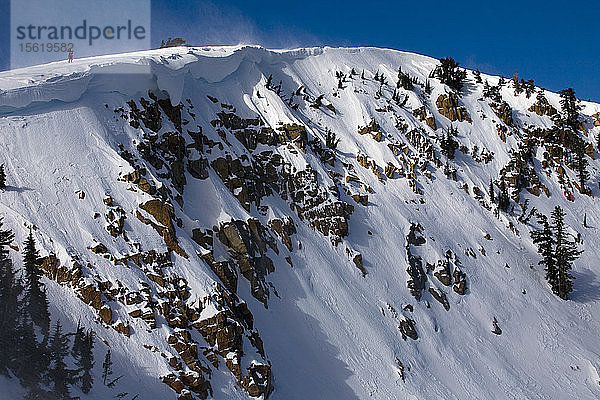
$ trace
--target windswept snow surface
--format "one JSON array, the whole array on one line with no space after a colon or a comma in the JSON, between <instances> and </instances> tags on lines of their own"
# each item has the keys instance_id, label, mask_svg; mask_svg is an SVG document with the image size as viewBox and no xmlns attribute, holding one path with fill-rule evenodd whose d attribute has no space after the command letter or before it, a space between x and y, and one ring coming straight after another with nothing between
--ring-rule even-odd
<instances>
[{"instance_id":1,"label":"windswept snow surface","mask_svg":"<svg viewBox=\"0 0 600 400\"><path fill-rule=\"evenodd\" d=\"M206 95L233 106L244 119L259 116L275 130L280 122L305 125L310 139L324 140L326 127L340 138L334 171L349 174L343 163L352 165L351 173L372 190L366 207L342 193L342 199L354 206L347 235L338 246L308 225L276 194L263 199L266 215L253 206L247 212L211 168L208 180L195 179L187 172L183 208L174 201L175 215L184 222L177 230L180 245L190 257L173 256L175 271L186 279L195 300L212 294L217 277L196 254L200 249L191 238L193 228L210 229L221 222L252 217L262 220L291 216L297 226L290 266L285 260L285 247L280 255L271 254L276 270L265 278L279 294L270 296L267 308L251 296L249 284L240 277L238 295L248 304L272 367L274 390L269 399L600 399L600 269L598 161L589 159L591 197L573 190L574 202L566 200L555 174L545 174L536 158L537 173L551 195L537 197L524 190L520 198L547 215L558 204L566 210L570 233L581 233L583 254L574 264L575 287L569 302L558 299L549 289L528 232L536 226L535 217L527 224L517 222L518 204L512 216L485 209L473 195L474 185L487 195L489 183L509 161L509 149L517 147L520 131L501 141L495 126L499 119L482 96L483 84L476 84L470 71L460 100L473 122L454 122L460 144L494 152L493 160L486 165L459 151L452 165L457 168L457 181L445 177L441 169L431 168L431 180L419 174L416 182L423 195L414 193L403 178L381 180L357 163L356 154L365 154L380 166L401 163L387 145L395 141L409 143L396 126L395 114L403 117L410 129L421 126L429 137L439 136L452 123L438 112L435 100L450 89L428 76L438 61L421 55L374 48L317 48L273 51L257 47L196 47L165 49L60 62L0 73L0 162L5 163L8 188L0 194L0 214L21 245L31 225L43 255L53 253L67 266L75 257L90 263L84 271L89 280L98 277L135 288L143 273L91 253L90 248L102 242L116 258L134 252L129 241L111 236L95 213L104 214L106 194L126 212L125 230L132 242L141 243L143 250L164 249L164 242L154 229L135 218L138 206L152 197L117 178L133 170L120 154L119 145L134 150L142 131L131 126L113 111L152 91L169 95L172 105L192 103L196 123L212 140L221 140L210 123L221 108ZM96 332L96 384L86 399L106 399L117 394L101 384L100 369L107 343L111 346L116 376L125 375L118 390L145 399L177 399L177 394L157 378L170 372L162 353L176 354L167 342L169 328L161 320L154 331L115 306L113 319L120 318L133 326L129 339L101 323L95 311L78 299L73 290L46 278L53 318L72 331L79 321ZM456 254L467 277L467 294L460 296L429 273L427 286L445 291L450 307L449 312L425 289L419 302L411 295L407 286L407 236L412 222L421 224L426 243L410 248L426 262L434 264L449 250ZM502 90L503 99L511 106L516 126L551 127L551 118L528 111L536 97L516 96L507 84ZM403 107L394 106L394 112L376 111L389 104L399 68L422 82L429 80L433 93L400 91L409 98ZM282 145L275 150L299 171L311 164L323 186L335 185L325 167L310 150L304 152ZM313 98L324 93L324 104L332 104L335 110L313 108L298 98L297 110L264 85L269 75L288 94L302 85ZM246 399L249 395L238 386L223 362L211 377L214 399ZM588 143L600 132L590 116L600 110L600 104L582 103ZM357 127L367 125L374 117L384 134L381 143L357 132ZM437 130L431 129L411 113L424 104L436 120ZM412 319L419 338L403 340L398 326L403 318ZM345 248L361 253L367 274L364 278L347 255ZM246 151L233 135L228 135L230 154L240 156ZM352 68L358 73L339 90L336 70L348 74ZM373 97L380 85L372 80L377 71L388 80L380 99ZM15 381L2 378L0 393L19 393ZM549 103L560 110L559 95L545 92ZM165 179L150 171L146 178L158 185ZM503 332L500 336L491 333L494 316ZM175 129L165 117L161 132ZM150 65L150 74L136 73L138 67ZM481 75L494 85L499 77ZM21 264L18 252L11 252L17 266ZM396 358L405 366L403 380ZM516 225L519 235L509 230L509 223ZM581 226L586 213L588 228Z\"/></svg>"}]
</instances>

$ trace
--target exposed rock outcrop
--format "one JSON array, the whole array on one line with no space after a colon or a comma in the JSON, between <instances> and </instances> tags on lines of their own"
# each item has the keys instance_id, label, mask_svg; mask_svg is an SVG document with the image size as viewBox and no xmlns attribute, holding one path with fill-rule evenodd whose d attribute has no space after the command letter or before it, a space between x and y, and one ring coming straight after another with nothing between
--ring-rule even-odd
<instances>
[{"instance_id":1,"label":"exposed rock outcrop","mask_svg":"<svg viewBox=\"0 0 600 400\"><path fill-rule=\"evenodd\" d=\"M406 340L407 338L408 337L414 340L418 340L418 335L415 328L415 321L409 318L405 318L400 321L400 324L398 328L400 330L403 340Z\"/></svg>"},{"instance_id":2,"label":"exposed rock outcrop","mask_svg":"<svg viewBox=\"0 0 600 400\"><path fill-rule=\"evenodd\" d=\"M552 117L557 115L557 109L550 105L546 97L540 97L539 95L536 101L528 110L534 112L538 115L543 116L541 115L546 115ZM600 127L600 122L599 125Z\"/></svg>"},{"instance_id":3,"label":"exposed rock outcrop","mask_svg":"<svg viewBox=\"0 0 600 400\"><path fill-rule=\"evenodd\" d=\"M441 304L442 304L446 311L449 311L450 307L446 294L441 290L435 290L434 288L430 287L428 290L431 295Z\"/></svg>"},{"instance_id":4,"label":"exposed rock outcrop","mask_svg":"<svg viewBox=\"0 0 600 400\"><path fill-rule=\"evenodd\" d=\"M266 254L268 245L275 249L274 239L268 235L266 229L262 226L258 220L250 219L247 221L232 221L221 225L216 233L217 238L229 249L230 254L237 265L241 273L250 283L252 295L267 307L267 300L269 296L269 288L265 281L266 274L274 272L274 266L272 261Z\"/></svg>"},{"instance_id":5,"label":"exposed rock outcrop","mask_svg":"<svg viewBox=\"0 0 600 400\"><path fill-rule=\"evenodd\" d=\"M513 125L512 108L504 100L500 103L496 103L494 102L490 103L490 106L501 121L505 123L509 127Z\"/></svg>"},{"instance_id":6,"label":"exposed rock outcrop","mask_svg":"<svg viewBox=\"0 0 600 400\"><path fill-rule=\"evenodd\" d=\"M409 278L407 281L407 285L411 293L418 301L420 300L427 281L427 276L424 271L421 257L412 253L411 246L420 246L425 243L425 239L422 234L422 227L413 223L410 228L409 233L406 238L406 252L408 260L408 266L407 271Z\"/></svg>"},{"instance_id":7,"label":"exposed rock outcrop","mask_svg":"<svg viewBox=\"0 0 600 400\"><path fill-rule=\"evenodd\" d=\"M418 118L421 122L425 121L428 126L433 130L436 130L437 128L436 124L435 119L429 112L424 105L421 107L413 110L413 115Z\"/></svg>"},{"instance_id":8,"label":"exposed rock outcrop","mask_svg":"<svg viewBox=\"0 0 600 400\"><path fill-rule=\"evenodd\" d=\"M447 94L442 94L438 97L436 101L436 105L438 109L438 112L447 118L451 121L460 121L458 122L466 121L470 123L472 122L471 118L468 113L465 107L460 105L458 97L454 92Z\"/></svg>"},{"instance_id":9,"label":"exposed rock outcrop","mask_svg":"<svg viewBox=\"0 0 600 400\"><path fill-rule=\"evenodd\" d=\"M188 256L185 252L179 245L174 225L173 226L174 211L173 206L158 199L153 199L140 205L140 209L144 210L153 217L158 223L158 224L145 217L138 210L136 213L137 218L144 223L153 227L162 237L167 247L168 248L183 257L188 258Z\"/></svg>"}]
</instances>

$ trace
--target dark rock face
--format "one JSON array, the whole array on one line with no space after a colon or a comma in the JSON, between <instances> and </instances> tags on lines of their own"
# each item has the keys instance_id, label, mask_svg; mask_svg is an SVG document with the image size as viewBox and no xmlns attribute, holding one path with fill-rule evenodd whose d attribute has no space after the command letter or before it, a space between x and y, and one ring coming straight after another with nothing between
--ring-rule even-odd
<instances>
[{"instance_id":1,"label":"dark rock face","mask_svg":"<svg viewBox=\"0 0 600 400\"><path fill-rule=\"evenodd\" d=\"M206 179L209 177L208 168L208 160L205 158L201 158L196 160L188 160L188 170L192 176L197 179Z\"/></svg>"},{"instance_id":2,"label":"dark rock face","mask_svg":"<svg viewBox=\"0 0 600 400\"><path fill-rule=\"evenodd\" d=\"M138 211L136 215L140 221L153 227L163 238L167 247L181 256L187 258L188 256L185 252L179 245L176 234L175 228L173 224L174 213L173 206L158 199L154 199L140 205L139 207L154 217L158 224L145 217Z\"/></svg>"},{"instance_id":3,"label":"dark rock face","mask_svg":"<svg viewBox=\"0 0 600 400\"><path fill-rule=\"evenodd\" d=\"M156 191L156 186L151 183L144 177L147 172L145 168L141 168L137 167L134 167L134 171L125 175L120 179L126 182L130 182L136 185L141 190L151 195L155 195ZM130 164L134 161L130 160Z\"/></svg>"},{"instance_id":4,"label":"dark rock face","mask_svg":"<svg viewBox=\"0 0 600 400\"><path fill-rule=\"evenodd\" d=\"M308 141L304 126L283 126L281 132L265 127L259 118L244 119L235 115L235 108L221 103L224 110L212 124L221 140L215 141L204 135L200 125L184 132L183 127L195 119L191 102L173 106L168 98L159 98L153 93L148 93L149 100L128 101L129 111L124 107L114 110L132 126L140 129L140 140L128 150L119 144L120 153L134 171L120 176L119 180L130 184L128 190L140 190L153 197L134 211L139 220L155 229L164 240L167 251L163 253L153 250L141 252L141 243L130 243L137 253L117 257L104 245L95 243L89 251L120 265L143 272L136 287L128 288L120 282L104 281L82 272L82 268L93 269L74 262L73 268L62 266L56 257L47 257L42 264L44 274L60 283L72 287L83 302L96 310L100 323L111 327L124 336L135 335L131 322L135 318L145 323L149 333L160 325L169 332L167 342L172 349L170 354L164 354L166 366L171 372L159 378L185 400L206 399L213 395L210 379L213 367L218 368L219 362L224 362L242 388L252 396L267 398L273 389L271 368L259 332L253 328L254 318L245 302L236 295L240 274L249 282L253 296L267 306L269 290L265 277L274 270L274 264L267 254L270 248L278 254L276 242L269 230L257 220L233 221L211 229L192 228L191 237L197 244L196 253L211 269L222 284L217 282L210 295L200 300L194 297L185 279L177 275L171 257L173 252L185 258L190 258L181 247L176 227L185 228L183 220L177 217L173 204L183 206L183 192L189 178L208 179L211 166L228 188L249 211L251 202L260 207L260 198L282 191L286 177L292 176L289 166L285 172L282 157L273 150L251 153L259 146L276 146L286 142L295 143L303 149ZM107 208L107 228L111 235L125 237L125 211L108 195L104 201ZM297 232L292 218L286 217L269 223L289 251L293 250L292 236ZM238 158L227 154L224 144L230 145L231 133L251 152ZM213 250L214 235L228 248L230 259L215 262ZM207 303L213 304L218 312L209 318L201 318ZM201 346L194 338L194 328L206 341L209 346ZM245 354L249 354L250 361L241 363Z\"/></svg>"},{"instance_id":5,"label":"dark rock face","mask_svg":"<svg viewBox=\"0 0 600 400\"><path fill-rule=\"evenodd\" d=\"M227 289L233 293L237 293L238 276L237 272L234 267L229 261L224 261L220 262L214 262L210 264L212 270L216 274Z\"/></svg>"},{"instance_id":6,"label":"dark rock face","mask_svg":"<svg viewBox=\"0 0 600 400\"><path fill-rule=\"evenodd\" d=\"M453 274L454 280L453 290L460 295L464 295L467 291L466 274L463 272L457 267L456 267Z\"/></svg>"},{"instance_id":7,"label":"dark rock face","mask_svg":"<svg viewBox=\"0 0 600 400\"><path fill-rule=\"evenodd\" d=\"M296 233L296 228L293 221L290 217L286 217L282 219L274 219L269 221L269 226L273 232L274 232L280 237L283 244L287 247L289 251L293 251L291 236Z\"/></svg>"},{"instance_id":8,"label":"dark rock face","mask_svg":"<svg viewBox=\"0 0 600 400\"><path fill-rule=\"evenodd\" d=\"M194 325L211 346L215 346L222 356L226 357L229 352L234 352L236 361L232 361L232 366L228 366L230 370L235 369L236 375L240 375L241 371L237 362L242 355L243 351L243 342L242 337L244 329L241 325L232 318L234 316L229 312L225 311L219 313L215 316L198 322ZM235 363L236 367L232 367Z\"/></svg>"},{"instance_id":9,"label":"dark rock face","mask_svg":"<svg viewBox=\"0 0 600 400\"><path fill-rule=\"evenodd\" d=\"M140 97L140 108L133 99L127 103L130 109L129 116L130 124L137 128L141 127L141 123L152 132L144 134L144 139L136 146L140 156L158 170L165 166L173 187L181 194L187 182L185 174L185 167L189 152L185 139L182 134L182 121L181 112L183 105L172 106L169 98L158 100L153 93L149 92L150 101ZM159 132L163 126L162 119L163 112L173 124L176 130L159 134ZM202 178L205 174L202 169L203 165L201 160L199 164L191 164L195 173L191 176Z\"/></svg>"},{"instance_id":10,"label":"dark rock face","mask_svg":"<svg viewBox=\"0 0 600 400\"><path fill-rule=\"evenodd\" d=\"M418 340L418 335L415 328L415 321L411 319L407 318L404 319L400 321L400 326L398 327L401 333L403 339L406 340L408 336L409 337L414 340Z\"/></svg>"},{"instance_id":11,"label":"dark rock face","mask_svg":"<svg viewBox=\"0 0 600 400\"><path fill-rule=\"evenodd\" d=\"M450 262L447 260L438 260L438 262L434 272L434 276L445 286L450 286L452 283L452 273L450 267Z\"/></svg>"},{"instance_id":12,"label":"dark rock face","mask_svg":"<svg viewBox=\"0 0 600 400\"><path fill-rule=\"evenodd\" d=\"M247 149L251 151L256 150L258 144L270 146L275 146L280 144L281 140L274 130L268 127L265 127L263 121L259 118L242 118L229 110L225 110L217 113L218 118L210 122L216 129L221 130L220 136L226 134L222 129L227 130L234 135L237 140Z\"/></svg>"},{"instance_id":13,"label":"dark rock face","mask_svg":"<svg viewBox=\"0 0 600 400\"><path fill-rule=\"evenodd\" d=\"M300 149L304 152L306 151L306 146L308 143L308 138L306 130L304 126L296 124L283 124L276 129L281 132L284 140L289 141L296 145Z\"/></svg>"},{"instance_id":14,"label":"dark rock face","mask_svg":"<svg viewBox=\"0 0 600 400\"><path fill-rule=\"evenodd\" d=\"M431 295L439 302L441 303L446 310L447 311L449 311L450 307L446 294L442 291L441 290L437 291L433 288L430 287L428 290Z\"/></svg>"},{"instance_id":15,"label":"dark rock face","mask_svg":"<svg viewBox=\"0 0 600 400\"><path fill-rule=\"evenodd\" d=\"M235 107L220 102L215 98L209 99L222 109L211 122L215 135L206 136L200 126L184 131L183 127L195 119L192 105L172 105L170 101L149 93L149 100L129 101L129 112L120 111L131 125L142 130L142 138L131 152L121 147L121 154L133 168L133 172L120 179L155 197L140 205L136 215L139 220L153 227L163 238L168 249L184 257L189 257L180 246L175 226L183 227L183 221L177 218L173 204L183 206L183 193L190 175L193 179L208 179L210 167L248 212L253 205L261 209L261 198L278 194L302 220L337 245L348 232L348 219L355 208L341 200L339 186L323 187L319 173L310 167L298 171L278 154L275 147L285 145L293 153L318 147L310 143L306 127L298 124L281 124L275 129L265 126L260 117L244 118L236 115ZM208 230L192 229L192 239L200 246L197 255L206 262L223 286L218 284L218 296L209 300L219 302L218 313L211 318L201 319L202 307L192 307L187 302L186 283L180 288L159 268L147 269L148 263L135 255L116 261L126 264L131 261L144 270L148 279L141 290L127 293L123 301L136 308L127 311L130 317L143 319L152 330L157 326L157 315L163 316L174 333L169 338L169 343L177 353L167 361L174 372L161 378L184 399L211 396L210 369L200 361L201 354L216 368L222 358L241 386L252 396L266 398L272 391L271 365L266 361L262 339L252 327L253 318L245 303L236 298L240 275L249 282L252 295L266 307L271 292L266 276L274 271L274 263L267 254L270 249L279 254L274 235L279 238L288 251L293 251L296 226L291 217L270 219L267 229L256 219L234 220ZM241 363L245 346L254 347L265 363L253 361L245 371ZM213 251L214 236L228 249L229 259L216 261ZM101 300L96 302L93 289L88 297L103 313L103 319L112 319L112 310ZM188 333L195 326L210 346L201 350ZM335 152L330 148L315 153L335 167ZM239 155L232 154L229 147L235 139L249 152ZM352 253L352 262L366 275L361 254ZM114 323L122 334L130 334L128 325ZM154 299L153 290L159 288L161 300ZM365 205L369 198L365 196L358 200ZM380 167L373 167L382 180ZM290 256L285 259L293 266ZM381 131L375 133L382 140Z\"/></svg>"},{"instance_id":16,"label":"dark rock face","mask_svg":"<svg viewBox=\"0 0 600 400\"><path fill-rule=\"evenodd\" d=\"M188 388L194 393L202 399L206 399L210 396L212 396L212 389L209 382L201 375L192 373L179 372L179 375L171 374L162 377L161 380L170 387L177 393L181 395L177 399L184 400L190 400L194 399L190 392L185 389Z\"/></svg>"},{"instance_id":17,"label":"dark rock face","mask_svg":"<svg viewBox=\"0 0 600 400\"><path fill-rule=\"evenodd\" d=\"M174 127L180 132L182 131L182 122L181 111L183 108L183 104L180 103L176 106L172 106L170 98L156 100L156 98L153 100L157 101L160 107L169 120L173 123Z\"/></svg>"},{"instance_id":18,"label":"dark rock face","mask_svg":"<svg viewBox=\"0 0 600 400\"><path fill-rule=\"evenodd\" d=\"M368 195L365 195L355 194L351 196L356 202L364 206L367 206L368 204ZM387 176L387 171L386 174Z\"/></svg>"},{"instance_id":19,"label":"dark rock face","mask_svg":"<svg viewBox=\"0 0 600 400\"><path fill-rule=\"evenodd\" d=\"M419 301L421 298L422 292L425 288L427 277L423 269L423 263L421 257L416 255L411 252L411 246L420 246L426 242L422 234L422 227L413 223L411 225L409 233L406 238L406 251L409 264L407 270L409 277L407 285L412 295Z\"/></svg>"},{"instance_id":20,"label":"dark rock face","mask_svg":"<svg viewBox=\"0 0 600 400\"><path fill-rule=\"evenodd\" d=\"M279 173L281 172L282 160L281 156L270 151L266 151L255 156L253 164L246 158L233 158L229 155L215 159L211 164L212 167L232 194L239 200L241 205L247 210L250 211L250 204L253 203L259 206L262 198L270 195L279 190Z\"/></svg>"},{"instance_id":21,"label":"dark rock face","mask_svg":"<svg viewBox=\"0 0 600 400\"><path fill-rule=\"evenodd\" d=\"M443 285L450 286L453 284L453 290L460 295L464 295L467 290L466 274L459 268L460 262L454 253L449 249L446 253L446 259L438 261L433 274Z\"/></svg>"},{"instance_id":22,"label":"dark rock face","mask_svg":"<svg viewBox=\"0 0 600 400\"><path fill-rule=\"evenodd\" d=\"M427 279L427 277L422 267L422 261L421 257L410 254L410 249L408 256L409 265L407 269L407 272L411 278L407 281L407 285L410 290L411 295L415 297L418 302L421 298L422 292L424 290Z\"/></svg>"},{"instance_id":23,"label":"dark rock face","mask_svg":"<svg viewBox=\"0 0 600 400\"><path fill-rule=\"evenodd\" d=\"M248 370L248 375L242 378L241 384L246 390L250 396L255 397L265 396L265 399L269 397L273 389L271 381L271 366L263 364L252 364Z\"/></svg>"},{"instance_id":24,"label":"dark rock face","mask_svg":"<svg viewBox=\"0 0 600 400\"><path fill-rule=\"evenodd\" d=\"M108 250L104 244L100 243L95 246L91 248L92 252L93 252L97 254L103 254L108 253Z\"/></svg>"},{"instance_id":25,"label":"dark rock face","mask_svg":"<svg viewBox=\"0 0 600 400\"><path fill-rule=\"evenodd\" d=\"M494 317L492 322L493 326L492 334L493 333L497 335L501 335L502 334L502 330L499 326L496 317Z\"/></svg>"},{"instance_id":26,"label":"dark rock face","mask_svg":"<svg viewBox=\"0 0 600 400\"><path fill-rule=\"evenodd\" d=\"M246 389L251 396L258 397L264 395L266 399L273 389L271 383L272 377L270 365L256 362L252 363L245 373L242 370L241 363L241 359L244 353L243 342L244 327L236 320L235 315L228 311L224 311L219 313L212 317L198 322L195 326L209 344L214 348L217 353L225 359L227 368L232 372L237 379L239 384ZM255 331L249 334L250 342L256 345L259 353L264 353L264 349L262 349L262 341Z\"/></svg>"},{"instance_id":27,"label":"dark rock face","mask_svg":"<svg viewBox=\"0 0 600 400\"><path fill-rule=\"evenodd\" d=\"M420 246L426 243L426 239L424 237L422 233L422 228L420 225L413 223L410 228L409 233L407 236L407 242L409 245Z\"/></svg>"},{"instance_id":28,"label":"dark rock face","mask_svg":"<svg viewBox=\"0 0 600 400\"><path fill-rule=\"evenodd\" d=\"M238 277L238 273L235 267L235 263L229 260L217 262L215 261L212 253L213 243L212 231L209 231L210 235L204 233L199 229L193 229L193 239L207 251L207 252L201 255L202 259L207 263L223 284L230 292L235 294L237 293Z\"/></svg>"},{"instance_id":29,"label":"dark rock face","mask_svg":"<svg viewBox=\"0 0 600 400\"><path fill-rule=\"evenodd\" d=\"M372 136L376 136L376 135L381 133L381 129L379 125L375 120L376 119L372 119L368 124L363 127L359 126L358 128L358 132L360 135L371 134Z\"/></svg>"},{"instance_id":30,"label":"dark rock face","mask_svg":"<svg viewBox=\"0 0 600 400\"><path fill-rule=\"evenodd\" d=\"M281 196L289 201L291 207L298 215L301 219L305 219L309 222L310 226L321 232L324 236L329 236L331 240L334 244L338 244L342 237L348 236L348 220L355 208L351 205L339 200L339 194L336 188L325 188L319 185L317 173L314 169L308 167L304 170L300 171L295 174L287 176L282 189Z\"/></svg>"},{"instance_id":31,"label":"dark rock face","mask_svg":"<svg viewBox=\"0 0 600 400\"><path fill-rule=\"evenodd\" d=\"M47 277L61 284L65 283L72 284L79 282L82 277L81 265L77 264L74 264L72 269L65 266L61 265L59 260L56 256L50 255L50 256L43 258L41 262L40 267ZM88 304L94 303L98 304L100 299L96 297L95 302L93 299L94 295L86 296Z\"/></svg>"},{"instance_id":32,"label":"dark rock face","mask_svg":"<svg viewBox=\"0 0 600 400\"><path fill-rule=\"evenodd\" d=\"M250 283L252 295L267 307L267 300L269 296L269 290L265 280L265 276L270 273L274 272L274 266L272 260L265 255L268 244L271 248L275 248L274 239L268 235L266 229L256 220L250 219L247 221L240 220L222 224L216 235L219 240L228 248L233 259L239 268L240 272Z\"/></svg>"},{"instance_id":33,"label":"dark rock face","mask_svg":"<svg viewBox=\"0 0 600 400\"><path fill-rule=\"evenodd\" d=\"M131 126L135 128L139 128L141 122L149 129L154 132L158 132L162 126L162 122L161 113L157 102L150 102L144 98L140 98L140 104L142 109L139 108L134 100L127 102L130 108L129 117Z\"/></svg>"},{"instance_id":34,"label":"dark rock face","mask_svg":"<svg viewBox=\"0 0 600 400\"><path fill-rule=\"evenodd\" d=\"M362 254L357 254L353 259L353 261L356 266L361 272L363 276L364 277L365 277L367 273L366 270L363 265L362 258Z\"/></svg>"},{"instance_id":35,"label":"dark rock face","mask_svg":"<svg viewBox=\"0 0 600 400\"><path fill-rule=\"evenodd\" d=\"M198 244L204 248L208 249L212 248L213 244L213 230L208 230L205 232L198 228L192 229L192 239Z\"/></svg>"},{"instance_id":36,"label":"dark rock face","mask_svg":"<svg viewBox=\"0 0 600 400\"><path fill-rule=\"evenodd\" d=\"M348 232L348 219L353 211L353 206L340 200L338 187L324 188L319 184L317 172L309 166L304 170L298 172L278 154L270 149L256 154L257 145L276 146L287 143L293 144L304 153L309 142L306 127L296 124L280 124L276 131L262 126L263 122L258 118L242 118L236 115L234 108L226 107L224 111L217 113L218 119L210 121L222 138L227 138L227 132L232 133L243 146L252 152L250 157L246 155L236 158L228 154L223 157L218 157L209 163L225 185L245 209L249 210L252 203L259 207L262 198L276 193L289 203L292 210L296 212L300 218L308 221L312 227L331 239L336 245Z\"/></svg>"}]
</instances>

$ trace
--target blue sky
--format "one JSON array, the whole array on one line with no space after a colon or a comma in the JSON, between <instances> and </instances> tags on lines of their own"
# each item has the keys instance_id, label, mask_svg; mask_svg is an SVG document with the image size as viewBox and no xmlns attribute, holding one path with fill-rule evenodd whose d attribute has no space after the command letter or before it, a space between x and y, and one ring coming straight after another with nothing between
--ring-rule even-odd
<instances>
[{"instance_id":1,"label":"blue sky","mask_svg":"<svg viewBox=\"0 0 600 400\"><path fill-rule=\"evenodd\" d=\"M576 1L499 1L490 6L485 0L456 2L446 1L327 1L234 1L152 0L152 45L157 46L163 38L181 36L190 43L199 45L252 43L277 48L321 45L340 46L376 46L416 52L439 58L450 55L466 67L479 68L482 72L512 76L517 69L521 78L536 80L536 84L554 91L573 86L579 98L600 101L600 2ZM0 0L0 69L8 69L9 0Z\"/></svg>"}]
</instances>

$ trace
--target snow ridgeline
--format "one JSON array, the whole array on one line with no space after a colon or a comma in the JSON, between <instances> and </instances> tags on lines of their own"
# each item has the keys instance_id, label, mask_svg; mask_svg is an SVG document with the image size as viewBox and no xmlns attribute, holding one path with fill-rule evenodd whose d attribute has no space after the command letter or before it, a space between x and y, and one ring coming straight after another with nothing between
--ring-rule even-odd
<instances>
[{"instance_id":1,"label":"snow ridgeline","mask_svg":"<svg viewBox=\"0 0 600 400\"><path fill-rule=\"evenodd\" d=\"M97 334L96 363L100 364L108 342L113 354L115 375L124 375L117 388L104 387L98 376L91 393L81 398L102 399L127 391L129 398L229 398L268 397L272 399L337 398L598 398L598 278L594 263L600 253L596 230L600 223L596 136L599 105L586 102L580 116L582 138L589 147L589 195L579 193L574 169L548 150L555 147L544 135L560 123L548 109L561 110L558 94L545 92L546 106L534 96L516 95L510 82L500 89L501 101L490 101L470 70L460 97L429 75L439 61L424 56L373 48L272 51L256 47L169 48L58 63L0 73L0 159L6 163L9 187L0 198L0 213L21 244L31 225L44 254L53 319L72 331L79 321ZM575 264L575 288L570 301L561 301L549 291L528 231L538 228L534 220L519 222L524 200L547 216L556 204L565 208L571 234L581 233L583 254ZM508 185L515 173L510 153L532 137L534 159L524 167L530 179L511 199L512 212L495 212L488 193L490 178L498 185L503 168ZM440 148L440 137L453 125L460 147L447 165ZM399 68L417 81L412 90L395 87ZM336 148L325 146L331 131L339 141ZM500 78L481 74L484 81L496 86ZM6 386L19 393L13 378ZM374 79L376 74L388 80L385 85ZM589 228L581 227L584 213Z\"/></svg>"}]
</instances>

